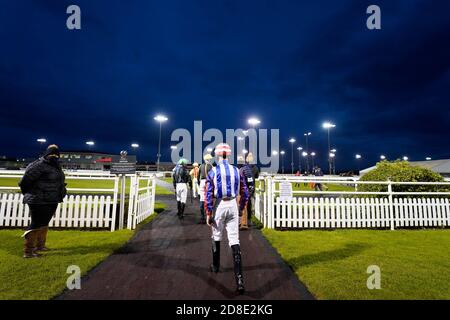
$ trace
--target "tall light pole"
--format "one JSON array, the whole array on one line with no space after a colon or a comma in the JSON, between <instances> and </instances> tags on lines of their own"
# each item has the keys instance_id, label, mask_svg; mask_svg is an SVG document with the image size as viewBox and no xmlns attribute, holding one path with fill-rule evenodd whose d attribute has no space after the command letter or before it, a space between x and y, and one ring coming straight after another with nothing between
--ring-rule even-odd
<instances>
[{"instance_id":1,"label":"tall light pole","mask_svg":"<svg viewBox=\"0 0 450 320\"><path fill-rule=\"evenodd\" d=\"M302 153L302 157L305 158L305 162L308 156L308 152L304 151ZM310 174L309 173L309 171L306 171L306 175Z\"/></svg>"},{"instance_id":2,"label":"tall light pole","mask_svg":"<svg viewBox=\"0 0 450 320\"><path fill-rule=\"evenodd\" d=\"M306 171L308 172L310 171L309 164L309 148L308 137L311 136L312 133L311 132L308 132L304 133L304 134L306 145L306 151L308 154L308 156L306 158Z\"/></svg>"},{"instance_id":3,"label":"tall light pole","mask_svg":"<svg viewBox=\"0 0 450 320\"><path fill-rule=\"evenodd\" d=\"M247 120L247 121L249 125L250 125L252 129L256 129L254 128L262 122L257 118L255 117L252 117ZM248 150L252 150L251 146L250 145L250 138L249 136L249 141ZM245 147L245 140L244 142L244 149ZM247 131L246 129L247 133L245 133L247 136L248 130ZM245 159L245 154L244 156L244 161Z\"/></svg>"},{"instance_id":4,"label":"tall light pole","mask_svg":"<svg viewBox=\"0 0 450 320\"><path fill-rule=\"evenodd\" d=\"M322 126L327 130L328 138L328 148L329 160L328 158L329 166L329 173L331 176L332 172L332 158L334 158L330 156L331 154L331 150L330 133L330 129L334 128L337 126L329 122L324 122Z\"/></svg>"},{"instance_id":5,"label":"tall light pole","mask_svg":"<svg viewBox=\"0 0 450 320\"><path fill-rule=\"evenodd\" d=\"M359 160L363 157L359 154L357 154L356 153L355 158L357 162L357 164L358 176L360 173L360 165Z\"/></svg>"},{"instance_id":6,"label":"tall light pole","mask_svg":"<svg viewBox=\"0 0 450 320\"><path fill-rule=\"evenodd\" d=\"M294 143L296 142L295 138L291 138L289 141L291 144L291 174L294 174Z\"/></svg>"},{"instance_id":7,"label":"tall light pole","mask_svg":"<svg viewBox=\"0 0 450 320\"><path fill-rule=\"evenodd\" d=\"M285 151L281 151L280 153L282 158L282 174L284 174L284 159Z\"/></svg>"},{"instance_id":8,"label":"tall light pole","mask_svg":"<svg viewBox=\"0 0 450 320\"><path fill-rule=\"evenodd\" d=\"M157 171L159 171L160 160L161 154L161 137L162 127L162 123L167 121L168 119L166 116L162 115L158 115L153 118L158 122L159 122L159 142L158 146L157 163Z\"/></svg>"},{"instance_id":9,"label":"tall light pole","mask_svg":"<svg viewBox=\"0 0 450 320\"><path fill-rule=\"evenodd\" d=\"M41 154L41 152L44 153L45 148L44 144L48 141L44 138L39 138L36 140L40 145L40 150L41 148L40 152Z\"/></svg>"},{"instance_id":10,"label":"tall light pole","mask_svg":"<svg viewBox=\"0 0 450 320\"><path fill-rule=\"evenodd\" d=\"M310 156L311 154L312 163L312 167L314 171L315 163L314 158L316 155L316 153L315 152L311 152Z\"/></svg>"},{"instance_id":11,"label":"tall light pole","mask_svg":"<svg viewBox=\"0 0 450 320\"><path fill-rule=\"evenodd\" d=\"M273 157L274 156L278 156L278 151L274 150L272 152ZM277 167L277 172L275 173L278 173L278 169Z\"/></svg>"},{"instance_id":12,"label":"tall light pole","mask_svg":"<svg viewBox=\"0 0 450 320\"><path fill-rule=\"evenodd\" d=\"M302 147L298 147L297 149L299 152L299 167L300 175L302 171L301 162L301 153L303 149Z\"/></svg>"}]
</instances>

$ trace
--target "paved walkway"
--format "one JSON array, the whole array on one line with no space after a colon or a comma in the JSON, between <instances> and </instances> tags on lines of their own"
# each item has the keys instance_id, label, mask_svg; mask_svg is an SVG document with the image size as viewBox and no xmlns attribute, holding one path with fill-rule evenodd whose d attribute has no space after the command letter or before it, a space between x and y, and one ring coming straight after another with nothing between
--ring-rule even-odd
<instances>
[{"instance_id":1,"label":"paved walkway","mask_svg":"<svg viewBox=\"0 0 450 320\"><path fill-rule=\"evenodd\" d=\"M259 230L251 229L240 233L246 294L241 296L236 294L231 253L226 241L222 241L222 258L221 272L217 274L210 273L211 251L210 228L206 225L198 225L198 201L187 205L185 219L181 222L176 215L176 202L173 196L160 196L157 200L167 204L167 209L150 223L146 225L120 250L108 258L82 279L81 285L82 289L64 292L58 299L181 299L185 300L214 299L314 299L262 236Z\"/></svg>"}]
</instances>

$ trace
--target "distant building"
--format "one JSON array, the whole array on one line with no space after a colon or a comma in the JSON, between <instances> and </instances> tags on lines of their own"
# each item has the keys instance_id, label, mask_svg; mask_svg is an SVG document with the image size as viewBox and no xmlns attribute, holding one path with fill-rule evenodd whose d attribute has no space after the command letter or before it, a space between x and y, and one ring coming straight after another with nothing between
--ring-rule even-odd
<instances>
[{"instance_id":1,"label":"distant building","mask_svg":"<svg viewBox=\"0 0 450 320\"><path fill-rule=\"evenodd\" d=\"M409 163L414 166L417 166L429 169L445 177L449 178L450 176L450 159L443 159L441 160L417 161L410 161ZM363 175L368 172L369 172L377 167L373 166L360 171L360 175Z\"/></svg>"}]
</instances>

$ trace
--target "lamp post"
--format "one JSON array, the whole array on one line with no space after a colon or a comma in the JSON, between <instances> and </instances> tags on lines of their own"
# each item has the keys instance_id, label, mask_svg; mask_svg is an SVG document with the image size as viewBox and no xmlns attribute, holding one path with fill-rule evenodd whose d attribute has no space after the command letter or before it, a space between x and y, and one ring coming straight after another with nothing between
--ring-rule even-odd
<instances>
[{"instance_id":1,"label":"lamp post","mask_svg":"<svg viewBox=\"0 0 450 320\"><path fill-rule=\"evenodd\" d=\"M132 148L136 150L136 149L140 147L138 143L132 143L131 146Z\"/></svg>"},{"instance_id":2,"label":"lamp post","mask_svg":"<svg viewBox=\"0 0 450 320\"><path fill-rule=\"evenodd\" d=\"M383 160L381 161L386 160L386 156L385 155L381 155L380 158L380 160Z\"/></svg>"},{"instance_id":3,"label":"lamp post","mask_svg":"<svg viewBox=\"0 0 450 320\"><path fill-rule=\"evenodd\" d=\"M44 144L48 141L44 138L39 138L36 140L40 145L40 150L41 148L40 152L44 153L45 148Z\"/></svg>"},{"instance_id":4,"label":"lamp post","mask_svg":"<svg viewBox=\"0 0 450 320\"><path fill-rule=\"evenodd\" d=\"M168 119L166 116L162 115L158 115L153 118L158 122L159 122L159 142L158 146L157 163L157 171L159 171L160 160L161 154L161 137L162 127L162 123L167 121Z\"/></svg>"},{"instance_id":5,"label":"lamp post","mask_svg":"<svg viewBox=\"0 0 450 320\"><path fill-rule=\"evenodd\" d=\"M404 160L402 161L407 161L410 159L406 156L405 155L402 159Z\"/></svg>"},{"instance_id":6,"label":"lamp post","mask_svg":"<svg viewBox=\"0 0 450 320\"><path fill-rule=\"evenodd\" d=\"M299 167L300 175L302 171L301 164L301 152L303 149L302 147L298 147L297 149L299 152Z\"/></svg>"},{"instance_id":7,"label":"lamp post","mask_svg":"<svg viewBox=\"0 0 450 320\"><path fill-rule=\"evenodd\" d=\"M285 151L280 151L280 152L282 159L282 174L284 174L284 159Z\"/></svg>"},{"instance_id":8,"label":"lamp post","mask_svg":"<svg viewBox=\"0 0 450 320\"><path fill-rule=\"evenodd\" d=\"M254 128L262 122L257 118L255 117L252 117L247 120L247 121L249 125L250 125L252 129L256 129ZM250 145L250 138L249 136L249 141L248 150L255 150L257 149L252 149ZM247 135L248 131L249 130L246 130L245 135ZM244 142L244 149L245 147L245 140ZM244 161L245 159L245 154L244 156Z\"/></svg>"},{"instance_id":9,"label":"lamp post","mask_svg":"<svg viewBox=\"0 0 450 320\"><path fill-rule=\"evenodd\" d=\"M291 138L289 141L291 144L291 174L294 174L294 143L296 142L295 138Z\"/></svg>"},{"instance_id":10,"label":"lamp post","mask_svg":"<svg viewBox=\"0 0 450 320\"><path fill-rule=\"evenodd\" d=\"M302 154L303 158L305 158L305 162L308 156L308 153L305 151L303 151ZM306 173L308 176L309 172L309 171L307 171Z\"/></svg>"},{"instance_id":11,"label":"lamp post","mask_svg":"<svg viewBox=\"0 0 450 320\"><path fill-rule=\"evenodd\" d=\"M357 154L356 153L355 158L357 162L357 166L358 174L359 176L360 171L360 167L359 160L363 157L359 154Z\"/></svg>"},{"instance_id":12,"label":"lamp post","mask_svg":"<svg viewBox=\"0 0 450 320\"><path fill-rule=\"evenodd\" d=\"M334 128L337 126L329 122L324 122L322 126L327 130L328 138L328 148L329 160L328 158L329 166L329 173L331 176L332 172L332 165L331 160L332 162L332 157L330 156L331 152L330 134L330 129Z\"/></svg>"},{"instance_id":13,"label":"lamp post","mask_svg":"<svg viewBox=\"0 0 450 320\"><path fill-rule=\"evenodd\" d=\"M312 133L311 132L308 132L304 133L304 134L306 145L306 151L308 154L309 155L309 148L308 137L311 136ZM310 171L309 164L309 157L308 155L306 158L306 171L308 172Z\"/></svg>"},{"instance_id":14,"label":"lamp post","mask_svg":"<svg viewBox=\"0 0 450 320\"><path fill-rule=\"evenodd\" d=\"M89 141L87 141L84 143L90 147L93 147L95 144L95 142L91 140Z\"/></svg>"},{"instance_id":15,"label":"lamp post","mask_svg":"<svg viewBox=\"0 0 450 320\"><path fill-rule=\"evenodd\" d=\"M431 161L433 159L430 157L426 157L426 161Z\"/></svg>"},{"instance_id":16,"label":"lamp post","mask_svg":"<svg viewBox=\"0 0 450 320\"><path fill-rule=\"evenodd\" d=\"M311 154L312 164L313 170L315 166L314 156L315 158L316 154L315 152L311 152L310 156Z\"/></svg>"}]
</instances>

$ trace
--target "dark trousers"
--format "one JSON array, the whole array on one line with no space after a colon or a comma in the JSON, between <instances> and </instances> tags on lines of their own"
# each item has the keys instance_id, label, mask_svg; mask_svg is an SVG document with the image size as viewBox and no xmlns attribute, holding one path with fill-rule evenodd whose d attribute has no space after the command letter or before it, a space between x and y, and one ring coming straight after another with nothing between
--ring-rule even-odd
<instances>
[{"instance_id":1,"label":"dark trousers","mask_svg":"<svg viewBox=\"0 0 450 320\"><path fill-rule=\"evenodd\" d=\"M56 211L58 204L57 203L53 204L29 204L30 213L31 217L31 223L28 229L33 230L38 229L42 227L47 227Z\"/></svg>"},{"instance_id":2,"label":"dark trousers","mask_svg":"<svg viewBox=\"0 0 450 320\"><path fill-rule=\"evenodd\" d=\"M252 211L253 199L253 195L250 195L250 196L247 203L247 221L250 222L251 222Z\"/></svg>"}]
</instances>

